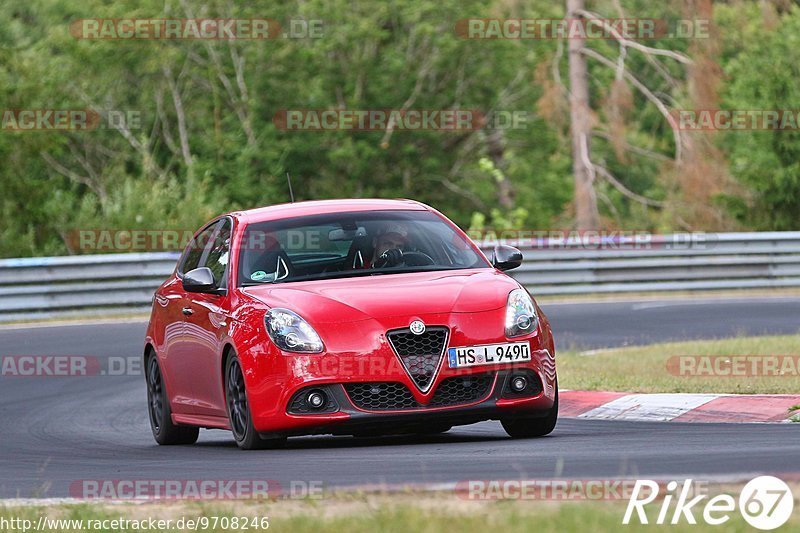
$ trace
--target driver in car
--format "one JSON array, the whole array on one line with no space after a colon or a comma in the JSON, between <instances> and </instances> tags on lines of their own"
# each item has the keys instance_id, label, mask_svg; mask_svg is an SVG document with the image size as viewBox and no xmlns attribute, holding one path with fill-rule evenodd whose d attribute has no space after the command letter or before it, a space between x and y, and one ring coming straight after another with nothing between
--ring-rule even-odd
<instances>
[{"instance_id":1,"label":"driver in car","mask_svg":"<svg viewBox=\"0 0 800 533\"><path fill-rule=\"evenodd\" d=\"M408 242L408 231L406 227L400 224L395 223L391 223L381 227L373 241L374 254L364 263L363 268L378 268L396 266L402 263L403 259L403 254L402 249Z\"/></svg>"}]
</instances>

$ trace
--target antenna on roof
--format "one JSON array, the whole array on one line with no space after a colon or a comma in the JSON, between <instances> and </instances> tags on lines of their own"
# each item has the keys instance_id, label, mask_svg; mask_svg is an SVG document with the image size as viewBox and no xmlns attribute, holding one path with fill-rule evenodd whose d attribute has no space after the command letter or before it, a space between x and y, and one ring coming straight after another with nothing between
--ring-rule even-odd
<instances>
[{"instance_id":1,"label":"antenna on roof","mask_svg":"<svg viewBox=\"0 0 800 533\"><path fill-rule=\"evenodd\" d=\"M289 174L287 170L286 174L289 191L292 204L293 203L295 202L292 187L291 179Z\"/></svg>"}]
</instances>

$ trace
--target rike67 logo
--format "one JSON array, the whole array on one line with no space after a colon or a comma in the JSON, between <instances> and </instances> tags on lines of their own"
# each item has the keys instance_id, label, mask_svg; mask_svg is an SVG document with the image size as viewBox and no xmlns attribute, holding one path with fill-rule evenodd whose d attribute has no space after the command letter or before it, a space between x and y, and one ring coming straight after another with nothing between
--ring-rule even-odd
<instances>
[{"instance_id":1,"label":"rike67 logo","mask_svg":"<svg viewBox=\"0 0 800 533\"><path fill-rule=\"evenodd\" d=\"M659 494L660 485L653 480L637 480L630 498L622 523L626 525L637 521L641 524L678 524L684 521L689 524L698 524L695 514L700 515L706 524L714 526L725 524L738 509L745 521L753 527L762 530L773 530L785 524L791 516L794 505L794 497L788 485L780 479L772 476L760 476L747 483L737 498L729 494L719 494L709 498L707 494L697 495L692 479L686 479L680 488L677 481L672 481L667 484L665 494ZM651 506L651 510L659 509L657 515L652 522L652 514L649 518L645 507L657 500L661 496L661 502Z\"/></svg>"}]
</instances>

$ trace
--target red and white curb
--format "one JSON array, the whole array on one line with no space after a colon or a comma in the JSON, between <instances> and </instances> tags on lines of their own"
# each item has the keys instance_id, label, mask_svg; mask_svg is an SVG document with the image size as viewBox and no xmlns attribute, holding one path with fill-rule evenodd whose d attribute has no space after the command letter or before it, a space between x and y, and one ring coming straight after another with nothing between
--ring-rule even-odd
<instances>
[{"instance_id":1,"label":"red and white curb","mask_svg":"<svg viewBox=\"0 0 800 533\"><path fill-rule=\"evenodd\" d=\"M559 402L559 416L569 418L665 422L669 421L682 422L721 422L738 423L791 422L793 416L800 420L800 411L790 412L791 407L800 405L800 395L745 395L723 394L636 394L595 391L571 391L560 391Z\"/></svg>"}]
</instances>

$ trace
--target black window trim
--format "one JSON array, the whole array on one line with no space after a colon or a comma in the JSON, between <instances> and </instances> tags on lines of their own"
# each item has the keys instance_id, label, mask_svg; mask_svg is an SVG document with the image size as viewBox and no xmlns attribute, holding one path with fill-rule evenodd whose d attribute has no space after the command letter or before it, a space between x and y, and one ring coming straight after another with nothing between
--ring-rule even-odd
<instances>
[{"instance_id":1,"label":"black window trim","mask_svg":"<svg viewBox=\"0 0 800 533\"><path fill-rule=\"evenodd\" d=\"M218 227L215 228L212 234L212 239L209 245L217 239L224 225L226 220L230 223L228 242L228 262L225 266L224 271L220 280L220 285L218 289L223 295L227 290L229 283L232 241L233 239L233 221L230 217L222 216L218 222ZM204 263L208 261L208 258L211 252L211 247L205 249L199 263Z\"/></svg>"},{"instance_id":2,"label":"black window trim","mask_svg":"<svg viewBox=\"0 0 800 533\"><path fill-rule=\"evenodd\" d=\"M184 271L184 267L190 252L190 247L194 242L196 238L207 230L219 224L221 218L217 218L205 225L193 235L192 240L187 245L179 261L176 271L179 278L182 279L185 273ZM202 260L202 253L200 258ZM199 265L200 260L198 260Z\"/></svg>"},{"instance_id":3,"label":"black window trim","mask_svg":"<svg viewBox=\"0 0 800 533\"><path fill-rule=\"evenodd\" d=\"M214 226L221 226L225 220L230 222L231 233L229 245L229 260L226 266L223 277L226 281L226 288L220 288L220 294L227 293L227 287L230 286L230 275L231 253L234 230L233 218L229 215L225 215L213 220L196 232L192 239L193 240L210 228L213 228L212 233L212 237L207 244L198 262L199 265L206 260L210 251L208 248L215 238L220 228ZM188 256L189 249L187 244L187 248L180 259L176 272L178 278L182 280L185 273L183 269Z\"/></svg>"},{"instance_id":4,"label":"black window trim","mask_svg":"<svg viewBox=\"0 0 800 533\"><path fill-rule=\"evenodd\" d=\"M439 212L428 209L381 209L377 210L364 210L307 214L274 219L252 221L248 222L242 232L242 239L250 227L265 223L272 223L278 226L278 230L285 229L284 224L292 228L292 224L304 219L324 218L330 215L344 215L356 217L364 215L368 216L375 213L392 213L396 212L409 213L419 213L423 212L429 214L436 220L449 227L454 233L463 232L460 227ZM451 268L431 271L444 271L479 268L493 269L492 264L480 248L468 235L464 234L467 243L473 247L472 251L476 253L476 264L480 262L483 266L474 265L466 267ZM236 288L246 287L246 280L240 279L237 272ZM237 256L237 271L243 253L240 247ZM453 259L445 249L444 255L453 265ZM297 279L290 282L301 282L307 280Z\"/></svg>"}]
</instances>

